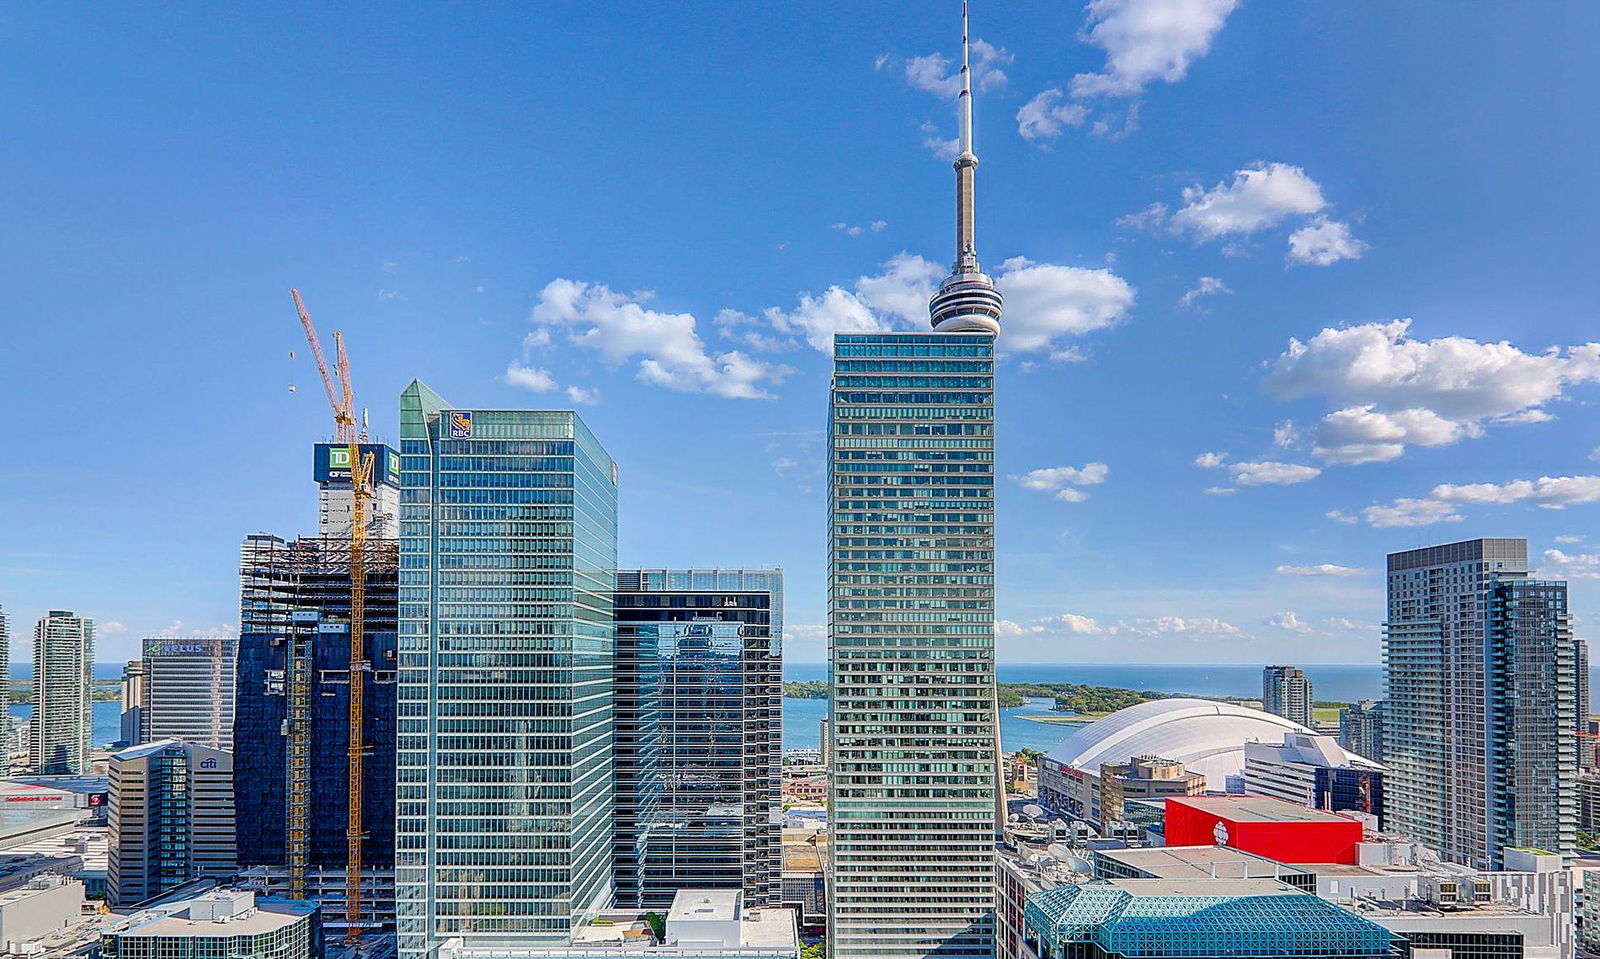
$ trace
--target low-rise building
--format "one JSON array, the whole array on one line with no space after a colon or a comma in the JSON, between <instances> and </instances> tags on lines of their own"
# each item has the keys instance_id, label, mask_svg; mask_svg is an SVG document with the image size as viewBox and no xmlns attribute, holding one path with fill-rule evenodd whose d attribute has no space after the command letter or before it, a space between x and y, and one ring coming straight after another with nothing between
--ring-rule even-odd
<instances>
[{"instance_id":1,"label":"low-rise building","mask_svg":"<svg viewBox=\"0 0 1600 959\"><path fill-rule=\"evenodd\" d=\"M783 832L782 904L796 910L802 927L812 929L823 928L827 917L826 870L828 835L825 830L785 828Z\"/></svg>"},{"instance_id":2,"label":"low-rise building","mask_svg":"<svg viewBox=\"0 0 1600 959\"><path fill-rule=\"evenodd\" d=\"M1041 959L1148 959L1219 957L1307 956L1329 959L1388 959L1394 944L1394 934L1382 925L1326 901L1273 880L1257 879L1214 880L1119 879L1056 887L1030 896L1025 912L1026 936Z\"/></svg>"},{"instance_id":3,"label":"low-rise building","mask_svg":"<svg viewBox=\"0 0 1600 959\"><path fill-rule=\"evenodd\" d=\"M460 937L446 940L437 950L437 959L619 959L624 956L649 959L798 959L799 941L793 910L780 907L745 907L741 890L731 888L678 890L664 921L661 937L645 913L632 910L603 912L576 930L570 946L516 948L512 947L468 948Z\"/></svg>"},{"instance_id":4,"label":"low-rise building","mask_svg":"<svg viewBox=\"0 0 1600 959\"><path fill-rule=\"evenodd\" d=\"M102 955L108 959L318 959L322 954L320 916L314 902L260 899L251 890L215 889L199 896L145 909L111 923L102 929Z\"/></svg>"},{"instance_id":5,"label":"low-rise building","mask_svg":"<svg viewBox=\"0 0 1600 959\"><path fill-rule=\"evenodd\" d=\"M1218 846L1182 846L1095 850L1090 854L1096 879L1266 879L1279 881L1305 892L1317 893L1317 874L1313 871L1235 849Z\"/></svg>"},{"instance_id":6,"label":"low-rise building","mask_svg":"<svg viewBox=\"0 0 1600 959\"><path fill-rule=\"evenodd\" d=\"M1169 845L1184 846L1211 844L1245 850L1280 862L1297 863L1354 863L1365 832L1361 821L1351 816L1318 810L1283 800L1251 796L1167 798L1166 802L1165 840Z\"/></svg>"},{"instance_id":7,"label":"low-rise building","mask_svg":"<svg viewBox=\"0 0 1600 959\"><path fill-rule=\"evenodd\" d=\"M1244 746L1243 784L1246 795L1265 796L1329 811L1352 811L1375 817L1381 829L1384 822L1383 766L1345 749L1329 736L1285 733L1281 742L1247 742Z\"/></svg>"},{"instance_id":8,"label":"low-rise building","mask_svg":"<svg viewBox=\"0 0 1600 959\"><path fill-rule=\"evenodd\" d=\"M1201 773L1190 771L1179 761L1152 756L1140 756L1125 763L1101 764L1099 786L1100 791L1099 820L1102 824L1125 821L1125 803L1130 800L1161 798L1171 796L1198 796L1207 792L1207 777Z\"/></svg>"},{"instance_id":9,"label":"low-rise building","mask_svg":"<svg viewBox=\"0 0 1600 959\"><path fill-rule=\"evenodd\" d=\"M1577 780L1578 812L1578 830L1592 834L1600 831L1600 775L1592 774L1581 775Z\"/></svg>"},{"instance_id":10,"label":"low-rise building","mask_svg":"<svg viewBox=\"0 0 1600 959\"><path fill-rule=\"evenodd\" d=\"M30 804L0 804L0 850L8 850L37 841L48 840L74 833L85 816L83 812L70 808L38 808Z\"/></svg>"},{"instance_id":11,"label":"low-rise building","mask_svg":"<svg viewBox=\"0 0 1600 959\"><path fill-rule=\"evenodd\" d=\"M6 851L3 859L21 865L31 860L46 859L55 864L49 869L38 869L31 866L23 866L35 873L50 871L82 882L89 899L105 899L108 889L107 873L109 861L108 838L109 830L104 826L82 825L78 831L67 835L23 844ZM0 875L4 875L4 867L0 864Z\"/></svg>"},{"instance_id":12,"label":"low-rise building","mask_svg":"<svg viewBox=\"0 0 1600 959\"><path fill-rule=\"evenodd\" d=\"M1415 948L1450 948L1466 952L1483 935L1484 956L1526 955L1535 959L1572 959L1576 955L1578 918L1574 875L1557 855L1536 850L1510 849L1504 851L1505 871L1483 871L1440 861L1430 853L1408 843L1363 843L1358 862L1307 865L1317 874L1319 896L1370 912L1373 919L1409 938Z\"/></svg>"},{"instance_id":13,"label":"low-rise building","mask_svg":"<svg viewBox=\"0 0 1600 959\"><path fill-rule=\"evenodd\" d=\"M38 875L25 884L0 893L0 952L24 953L24 945L66 930L81 921L85 886L80 882L53 875Z\"/></svg>"}]
</instances>

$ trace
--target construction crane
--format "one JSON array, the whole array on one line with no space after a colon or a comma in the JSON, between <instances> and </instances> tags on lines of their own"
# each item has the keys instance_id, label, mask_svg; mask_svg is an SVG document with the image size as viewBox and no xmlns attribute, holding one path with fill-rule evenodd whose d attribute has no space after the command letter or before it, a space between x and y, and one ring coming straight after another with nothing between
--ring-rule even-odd
<instances>
[{"instance_id":1,"label":"construction crane","mask_svg":"<svg viewBox=\"0 0 1600 959\"><path fill-rule=\"evenodd\" d=\"M359 940L361 927L361 880L365 834L363 818L364 744L364 684L370 667L365 648L366 527L374 463L372 455L361 450L367 438L364 423L358 433L348 358L342 334L335 331L337 389L310 316L297 290L290 291L334 415L336 440L348 448L352 502L349 554L351 598L348 628L349 648L348 693L348 787L346 885L346 942ZM303 814L298 833L290 822L290 880L292 896L304 895L306 827ZM294 842L300 842L298 881L295 874ZM309 669L295 674L309 681Z\"/></svg>"}]
</instances>

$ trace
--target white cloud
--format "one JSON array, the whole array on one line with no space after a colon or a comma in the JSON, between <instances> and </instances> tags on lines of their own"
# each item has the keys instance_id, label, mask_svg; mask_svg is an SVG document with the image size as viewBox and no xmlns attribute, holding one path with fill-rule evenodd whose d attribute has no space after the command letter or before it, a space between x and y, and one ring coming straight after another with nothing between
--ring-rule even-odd
<instances>
[{"instance_id":1,"label":"white cloud","mask_svg":"<svg viewBox=\"0 0 1600 959\"><path fill-rule=\"evenodd\" d=\"M1068 466L1035 469L1019 477L1014 477L1024 489L1055 492L1056 498L1070 502L1082 502L1089 496L1076 487L1102 484L1109 474L1108 465L1102 462L1091 462L1080 468Z\"/></svg>"},{"instance_id":2,"label":"white cloud","mask_svg":"<svg viewBox=\"0 0 1600 959\"><path fill-rule=\"evenodd\" d=\"M865 228L858 225L853 226L842 222L836 222L829 227L836 231L843 232L850 236L860 236L865 232Z\"/></svg>"},{"instance_id":3,"label":"white cloud","mask_svg":"<svg viewBox=\"0 0 1600 959\"><path fill-rule=\"evenodd\" d=\"M1204 452L1195 457L1194 466L1205 469L1226 468L1235 484L1242 486L1275 485L1291 485L1315 479L1322 472L1319 468L1306 465L1272 461L1254 461L1226 463L1227 455L1219 452Z\"/></svg>"},{"instance_id":4,"label":"white cloud","mask_svg":"<svg viewBox=\"0 0 1600 959\"><path fill-rule=\"evenodd\" d=\"M1275 225L1290 215L1314 213L1327 205L1319 187L1300 167L1282 163L1260 163L1234 172L1231 183L1219 183L1209 191L1196 186L1185 188L1182 194L1185 205L1170 217L1173 231L1190 233L1202 242L1230 235L1247 235Z\"/></svg>"},{"instance_id":5,"label":"white cloud","mask_svg":"<svg viewBox=\"0 0 1600 959\"><path fill-rule=\"evenodd\" d=\"M959 155L960 149L959 140L954 137L946 138L939 135L940 129L930 122L924 122L920 128L924 135L923 146L932 152L937 158L947 161L952 161Z\"/></svg>"},{"instance_id":6,"label":"white cloud","mask_svg":"<svg viewBox=\"0 0 1600 959\"><path fill-rule=\"evenodd\" d=\"M601 391L597 388L586 388L573 385L566 388L566 394L571 402L580 405L595 405L599 403L601 398Z\"/></svg>"},{"instance_id":7,"label":"white cloud","mask_svg":"<svg viewBox=\"0 0 1600 959\"><path fill-rule=\"evenodd\" d=\"M1067 364L1076 364L1088 362L1089 354L1079 346L1069 346L1051 352L1048 357L1051 362Z\"/></svg>"},{"instance_id":8,"label":"white cloud","mask_svg":"<svg viewBox=\"0 0 1600 959\"><path fill-rule=\"evenodd\" d=\"M753 358L735 350L710 354L696 331L696 318L690 313L668 313L646 308L637 299L612 291L608 286L558 278L545 286L529 318L539 327L566 329L572 345L596 351L613 366L638 358L637 378L644 382L683 392L705 393L732 398L770 398L769 387L780 383L792 370Z\"/></svg>"},{"instance_id":9,"label":"white cloud","mask_svg":"<svg viewBox=\"0 0 1600 959\"><path fill-rule=\"evenodd\" d=\"M549 392L557 388L556 382L546 370L528 366L513 360L508 366L503 378L508 384L537 393Z\"/></svg>"},{"instance_id":10,"label":"white cloud","mask_svg":"<svg viewBox=\"0 0 1600 959\"><path fill-rule=\"evenodd\" d=\"M825 625L815 624L786 623L783 628L787 638L813 640L827 638L827 629Z\"/></svg>"},{"instance_id":11,"label":"white cloud","mask_svg":"<svg viewBox=\"0 0 1600 959\"><path fill-rule=\"evenodd\" d=\"M1267 625L1280 629L1305 634L1311 632L1311 627L1299 619L1295 611L1285 611L1270 617L1267 621Z\"/></svg>"},{"instance_id":12,"label":"white cloud","mask_svg":"<svg viewBox=\"0 0 1600 959\"><path fill-rule=\"evenodd\" d=\"M904 71L907 82L915 89L952 100L958 97L961 89L960 66L957 61L936 52L906 60ZM1000 89L1007 84L1008 78L1001 67L1015 59L1011 53L984 40L975 38L971 41L970 61L973 85L978 92ZM887 62L880 58L877 62L881 64Z\"/></svg>"},{"instance_id":13,"label":"white cloud","mask_svg":"<svg viewBox=\"0 0 1600 959\"><path fill-rule=\"evenodd\" d=\"M1373 505L1361 511L1368 524L1376 528L1403 528L1423 526L1444 522L1460 522L1462 518L1451 504L1426 499L1402 498L1387 506Z\"/></svg>"},{"instance_id":14,"label":"white cloud","mask_svg":"<svg viewBox=\"0 0 1600 959\"><path fill-rule=\"evenodd\" d=\"M125 624L119 621L102 621L95 624L95 630L96 634L115 634L124 632L128 629Z\"/></svg>"},{"instance_id":15,"label":"white cloud","mask_svg":"<svg viewBox=\"0 0 1600 959\"><path fill-rule=\"evenodd\" d=\"M1270 461L1256 461L1228 464L1227 469L1231 472L1233 483L1244 486L1267 485L1290 485L1308 481L1317 477L1321 473L1320 469L1307 465Z\"/></svg>"},{"instance_id":16,"label":"white cloud","mask_svg":"<svg viewBox=\"0 0 1600 959\"><path fill-rule=\"evenodd\" d=\"M1057 336L1083 334L1110 327L1126 316L1133 306L1136 294L1127 281L1106 269L1092 269L1037 263L1020 256L1003 261L996 283L1006 298L1006 317L1003 322L998 346L1004 353L1017 354L1051 349Z\"/></svg>"},{"instance_id":17,"label":"white cloud","mask_svg":"<svg viewBox=\"0 0 1600 959\"><path fill-rule=\"evenodd\" d=\"M1319 217L1292 233L1289 238L1287 258L1290 263L1307 265L1326 266L1344 260L1358 259L1369 249L1369 245L1353 236L1347 223L1329 220L1325 217Z\"/></svg>"},{"instance_id":18,"label":"white cloud","mask_svg":"<svg viewBox=\"0 0 1600 959\"><path fill-rule=\"evenodd\" d=\"M1485 483L1460 485L1440 484L1429 493L1431 499L1447 503L1502 504L1529 502L1549 509L1560 509L1570 505L1586 504L1600 501L1600 476L1582 476L1550 477L1546 476L1533 480L1516 480L1502 484Z\"/></svg>"},{"instance_id":19,"label":"white cloud","mask_svg":"<svg viewBox=\"0 0 1600 959\"><path fill-rule=\"evenodd\" d=\"M1352 464L1389 461L1400 457L1408 444L1429 447L1449 445L1463 438L1481 435L1481 429L1474 423L1448 420L1426 408L1412 408L1389 413L1379 411L1369 404L1335 411L1326 415L1315 432L1316 442L1312 450L1314 455L1329 463Z\"/></svg>"},{"instance_id":20,"label":"white cloud","mask_svg":"<svg viewBox=\"0 0 1600 959\"><path fill-rule=\"evenodd\" d=\"M998 346L1007 355L1050 350L1052 357L1068 363L1079 359L1070 347L1058 349L1053 342L1058 336L1079 335L1112 326L1129 312L1136 294L1126 281L1109 271L1036 263L1020 256L1004 261L996 280L1008 303ZM925 329L928 322L927 304L945 273L944 267L918 255L902 252L884 263L880 273L858 277L852 291L834 285L819 295L803 294L797 307L789 312L772 306L762 314L778 333L801 336L817 350L831 354L833 333L889 331L898 323L909 329ZM725 310L716 322L719 328L730 329L743 314Z\"/></svg>"},{"instance_id":21,"label":"white cloud","mask_svg":"<svg viewBox=\"0 0 1600 959\"><path fill-rule=\"evenodd\" d=\"M1541 571L1550 570L1556 577L1564 579L1600 579L1600 554L1569 554L1557 549L1547 549L1542 555Z\"/></svg>"},{"instance_id":22,"label":"white cloud","mask_svg":"<svg viewBox=\"0 0 1600 959\"><path fill-rule=\"evenodd\" d=\"M1409 445L1440 446L1481 435L1485 424L1537 420L1544 404L1561 399L1568 386L1600 380L1600 342L1531 354L1504 342L1484 343L1457 335L1424 341L1411 338L1409 319L1339 328L1325 328L1307 342L1291 339L1286 350L1271 363L1263 387L1281 401L1320 396L1336 406L1315 429L1316 455L1330 462L1355 463L1397 459Z\"/></svg>"},{"instance_id":23,"label":"white cloud","mask_svg":"<svg viewBox=\"0 0 1600 959\"><path fill-rule=\"evenodd\" d=\"M523 344L525 354L529 352L549 346L552 341L549 331L543 327L529 333L524 337Z\"/></svg>"},{"instance_id":24,"label":"white cloud","mask_svg":"<svg viewBox=\"0 0 1600 959\"><path fill-rule=\"evenodd\" d=\"M1073 96L1131 96L1139 94L1151 81L1173 83L1182 79L1193 62L1208 53L1214 39L1239 0L1089 0L1087 23L1081 39L1105 51L1107 56L1104 72L1079 74L1072 81Z\"/></svg>"},{"instance_id":25,"label":"white cloud","mask_svg":"<svg viewBox=\"0 0 1600 959\"><path fill-rule=\"evenodd\" d=\"M1328 628L1351 631L1375 632L1380 628L1379 624L1358 622L1342 617L1327 617L1322 621Z\"/></svg>"},{"instance_id":26,"label":"white cloud","mask_svg":"<svg viewBox=\"0 0 1600 959\"><path fill-rule=\"evenodd\" d=\"M1205 495L1222 496L1227 496L1236 494L1238 492L1237 488L1231 487L1214 486L1204 489Z\"/></svg>"},{"instance_id":27,"label":"white cloud","mask_svg":"<svg viewBox=\"0 0 1600 959\"><path fill-rule=\"evenodd\" d=\"M1274 427L1273 442L1276 447L1286 449L1292 448L1298 445L1300 441L1300 432L1292 421L1285 420Z\"/></svg>"},{"instance_id":28,"label":"white cloud","mask_svg":"<svg viewBox=\"0 0 1600 959\"><path fill-rule=\"evenodd\" d=\"M1195 287L1187 291L1179 298L1178 303L1179 308L1188 309L1198 309L1197 302L1203 297L1228 294L1233 292L1219 277L1202 276Z\"/></svg>"},{"instance_id":29,"label":"white cloud","mask_svg":"<svg viewBox=\"0 0 1600 959\"><path fill-rule=\"evenodd\" d=\"M1049 141L1059 138L1068 127L1076 127L1082 125L1088 114L1088 109L1083 104L1062 102L1063 94L1059 88L1051 88L1041 92L1025 103L1016 114L1019 135L1031 142Z\"/></svg>"},{"instance_id":30,"label":"white cloud","mask_svg":"<svg viewBox=\"0 0 1600 959\"><path fill-rule=\"evenodd\" d=\"M1325 512L1325 517L1335 522L1343 524L1354 524L1358 522L1358 518L1343 511L1338 509L1333 509Z\"/></svg>"},{"instance_id":31,"label":"white cloud","mask_svg":"<svg viewBox=\"0 0 1600 959\"><path fill-rule=\"evenodd\" d=\"M1238 628L1228 622L1212 617L1188 617L1165 616L1161 617L1138 619L1128 630L1145 635L1157 635L1191 633L1212 634L1235 634L1239 632Z\"/></svg>"},{"instance_id":32,"label":"white cloud","mask_svg":"<svg viewBox=\"0 0 1600 959\"><path fill-rule=\"evenodd\" d=\"M1023 623L1007 620L997 621L997 634L1012 636L1034 634L1100 636L1122 635L1159 636L1182 634L1217 635L1229 635L1241 632L1233 624L1214 617L1163 616L1142 618L1111 624L1102 624L1093 617L1069 613L1056 616L1041 617Z\"/></svg>"},{"instance_id":33,"label":"white cloud","mask_svg":"<svg viewBox=\"0 0 1600 959\"><path fill-rule=\"evenodd\" d=\"M1371 575L1374 571L1369 569L1348 567L1329 563L1324 563L1311 566L1304 566L1282 565L1276 567L1275 572L1282 575L1307 576L1322 576L1345 577Z\"/></svg>"},{"instance_id":34,"label":"white cloud","mask_svg":"<svg viewBox=\"0 0 1600 959\"><path fill-rule=\"evenodd\" d=\"M403 297L399 292L387 289L380 289L376 295L379 300L385 302L390 302L398 300Z\"/></svg>"},{"instance_id":35,"label":"white cloud","mask_svg":"<svg viewBox=\"0 0 1600 959\"><path fill-rule=\"evenodd\" d=\"M1558 535L1553 538L1555 542L1561 544L1579 544L1584 542L1584 537L1580 536L1567 534L1568 535Z\"/></svg>"},{"instance_id":36,"label":"white cloud","mask_svg":"<svg viewBox=\"0 0 1600 959\"><path fill-rule=\"evenodd\" d=\"M1116 225L1122 228L1140 230L1155 230L1161 227L1167 222L1170 211L1166 205L1160 202L1151 204L1138 212L1122 216L1116 221Z\"/></svg>"}]
</instances>

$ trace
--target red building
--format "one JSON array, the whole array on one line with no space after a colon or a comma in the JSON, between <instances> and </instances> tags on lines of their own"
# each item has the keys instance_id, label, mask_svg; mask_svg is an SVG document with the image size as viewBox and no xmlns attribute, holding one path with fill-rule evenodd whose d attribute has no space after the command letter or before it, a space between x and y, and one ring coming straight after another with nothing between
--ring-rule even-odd
<instances>
[{"instance_id":1,"label":"red building","mask_svg":"<svg viewBox=\"0 0 1600 959\"><path fill-rule=\"evenodd\" d=\"M1356 863L1358 845L1364 837L1361 820L1276 799L1245 796L1221 797L1171 797L1165 801L1165 844L1169 846L1213 845L1227 846L1285 863Z\"/></svg>"}]
</instances>

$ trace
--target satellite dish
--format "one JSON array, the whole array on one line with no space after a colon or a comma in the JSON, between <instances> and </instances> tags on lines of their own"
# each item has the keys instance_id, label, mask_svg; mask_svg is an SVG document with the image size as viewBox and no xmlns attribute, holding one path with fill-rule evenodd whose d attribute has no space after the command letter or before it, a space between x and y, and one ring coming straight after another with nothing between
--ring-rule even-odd
<instances>
[{"instance_id":1,"label":"satellite dish","mask_svg":"<svg viewBox=\"0 0 1600 959\"><path fill-rule=\"evenodd\" d=\"M1047 847L1046 852L1055 859L1062 861L1069 861L1075 858L1075 854L1071 848L1065 844L1053 843Z\"/></svg>"},{"instance_id":2,"label":"satellite dish","mask_svg":"<svg viewBox=\"0 0 1600 959\"><path fill-rule=\"evenodd\" d=\"M1024 816L1033 819L1043 818L1045 815L1045 811L1040 805L1030 803L1024 805L1021 811Z\"/></svg>"}]
</instances>

